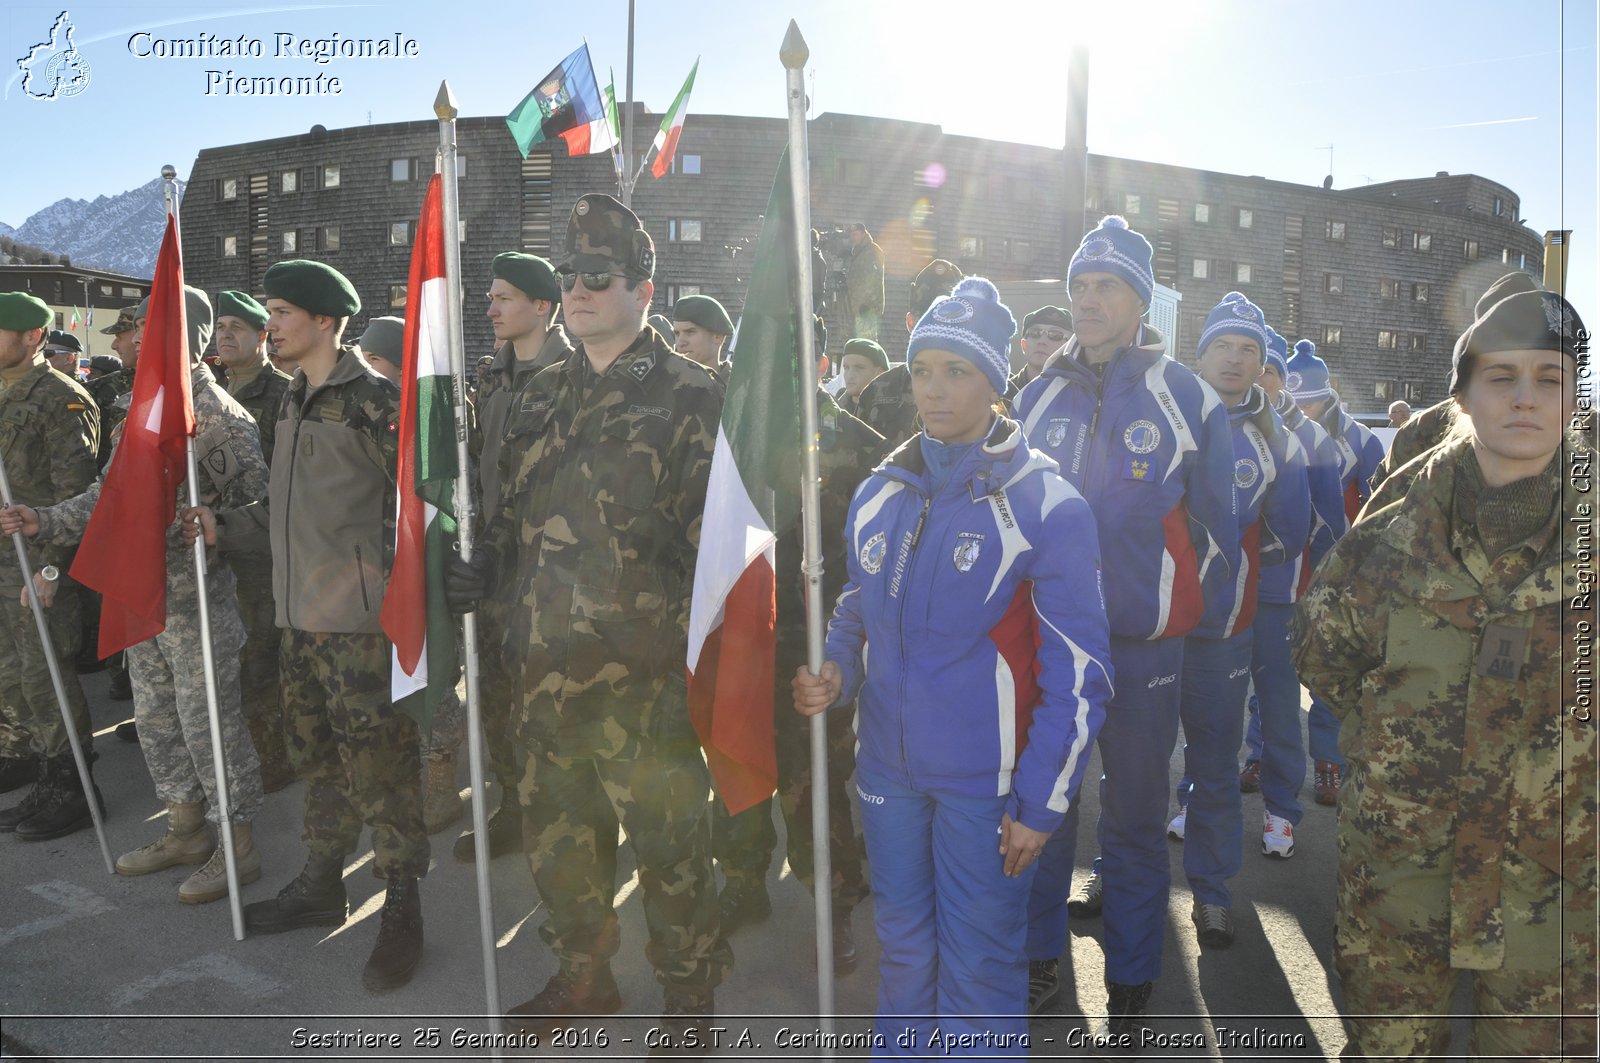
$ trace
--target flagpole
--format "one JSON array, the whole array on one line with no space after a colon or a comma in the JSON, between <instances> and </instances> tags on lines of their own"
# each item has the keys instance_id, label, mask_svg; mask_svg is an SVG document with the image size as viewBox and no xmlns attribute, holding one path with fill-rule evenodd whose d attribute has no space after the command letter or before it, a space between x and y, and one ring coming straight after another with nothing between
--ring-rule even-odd
<instances>
[{"instance_id":1,"label":"flagpole","mask_svg":"<svg viewBox=\"0 0 1600 1063\"><path fill-rule=\"evenodd\" d=\"M810 302L812 278L808 143L804 71L810 50L792 19L779 52L786 74L789 134L789 160L795 231L792 235L798 290L794 293L801 376L799 394L804 445L801 500L806 594L808 667L813 675L821 673L824 651L819 466L815 372L816 366L815 339ZM832 1033L834 1012L832 892L827 726L826 713L810 717L814 870L819 1011L819 1023L824 1033Z\"/></svg>"},{"instance_id":2,"label":"flagpole","mask_svg":"<svg viewBox=\"0 0 1600 1063\"><path fill-rule=\"evenodd\" d=\"M458 191L456 169L457 150L455 121L460 111L447 81L443 81L433 106L439 123L448 326L446 331L451 369L458 471L453 495L461 559L471 561L474 523L469 477L471 468L466 428L468 422L465 401L465 360L462 317ZM473 611L462 618L468 723L469 768L473 782L471 796L473 830L478 843L474 848L485 991L491 1032L497 1032L503 1015L500 1001L488 864L489 855L487 815L484 797L485 754L480 702L476 615ZM493 1058L502 1058L498 1042L491 1043Z\"/></svg>"},{"instance_id":3,"label":"flagpole","mask_svg":"<svg viewBox=\"0 0 1600 1063\"><path fill-rule=\"evenodd\" d=\"M626 109L623 117L622 174L626 175L631 159L634 119L634 99L633 90L634 54L635 0L629 0L626 58ZM631 196L638 174L621 184L620 197L623 204L631 207Z\"/></svg>"},{"instance_id":4,"label":"flagpole","mask_svg":"<svg viewBox=\"0 0 1600 1063\"><path fill-rule=\"evenodd\" d=\"M69 707L57 657L43 607L34 591L33 572L23 534L19 531L11 535L17 555L22 579L34 617L57 702L64 721L70 747L91 815L108 874L115 874L115 868L104 829L102 816L72 713ZM14 503L2 455L0 455L0 503L9 509Z\"/></svg>"},{"instance_id":5,"label":"flagpole","mask_svg":"<svg viewBox=\"0 0 1600 1063\"><path fill-rule=\"evenodd\" d=\"M196 536L193 548L205 689L216 787L219 834L222 842L234 937L237 942L245 938L237 863L223 746L208 598L206 545L203 536ZM181 279L181 230L175 168L169 165L162 167L165 208L173 219L180 260L179 275ZM186 440L187 482L188 503L191 508L200 506L195 438L192 429ZM199 353L187 350L187 316L186 308L180 324L184 342L185 359L181 370L183 387L192 389L192 366L198 363ZM181 290L176 294L180 307L185 307L186 293Z\"/></svg>"}]
</instances>

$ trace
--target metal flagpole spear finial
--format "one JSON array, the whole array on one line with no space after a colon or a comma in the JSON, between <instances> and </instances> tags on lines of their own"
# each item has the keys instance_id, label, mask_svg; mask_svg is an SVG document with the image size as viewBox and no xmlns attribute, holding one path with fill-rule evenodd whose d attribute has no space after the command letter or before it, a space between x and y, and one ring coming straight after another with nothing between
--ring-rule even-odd
<instances>
[{"instance_id":1,"label":"metal flagpole spear finial","mask_svg":"<svg viewBox=\"0 0 1600 1063\"><path fill-rule=\"evenodd\" d=\"M808 668L814 676L822 670L824 651L820 509L820 476L817 434L815 331L812 325L811 235L808 146L804 68L810 53L796 23L791 20L778 56L786 70L790 176L794 220L793 247L796 258L796 290L793 294L800 361L799 397L803 438L801 502L806 595ZM834 1001L831 872L827 723L825 712L810 718L814 866L819 1013L819 1023L824 1033L833 1032ZM832 1049L822 1049L825 1056L832 1057Z\"/></svg>"},{"instance_id":2,"label":"metal flagpole spear finial","mask_svg":"<svg viewBox=\"0 0 1600 1063\"><path fill-rule=\"evenodd\" d=\"M240 886L222 737L208 596L206 544L203 536L196 536L193 548L204 679L217 799L217 812L229 893L230 910L235 940L242 941L245 937ZM191 432L186 441L186 475L188 504L191 509L201 505L195 436ZM169 164L162 167L166 210L173 218L181 258L181 230L175 168ZM192 361L201 353L187 351L187 324L186 293L180 289L176 297L182 313L178 331L185 339L186 358L181 368L181 387L192 388Z\"/></svg>"},{"instance_id":3,"label":"metal flagpole spear finial","mask_svg":"<svg viewBox=\"0 0 1600 1063\"><path fill-rule=\"evenodd\" d=\"M470 562L475 523L469 477L471 468L468 444L460 256L459 195L456 165L457 152L455 119L459 111L447 81L442 83L433 108L439 119L441 190L445 250L447 339L451 369L458 470L453 498L461 558ZM469 768L473 780L471 806L475 844L475 868L485 991L491 1032L497 1032L502 1019L488 863L489 856L487 815L484 788L486 758L481 715L477 620L475 612L463 616L463 647L468 725ZM490 1043L494 1059L502 1054L498 1041Z\"/></svg>"},{"instance_id":4,"label":"metal flagpole spear finial","mask_svg":"<svg viewBox=\"0 0 1600 1063\"><path fill-rule=\"evenodd\" d=\"M16 531L11 536L17 554L22 580L35 621L58 706L63 718L70 747L91 815L108 874L115 874L115 868L104 829L102 813L68 701L48 622L42 605L34 592L33 572L22 531ZM9 508L14 502L5 468L3 454L0 454L0 503Z\"/></svg>"}]
</instances>

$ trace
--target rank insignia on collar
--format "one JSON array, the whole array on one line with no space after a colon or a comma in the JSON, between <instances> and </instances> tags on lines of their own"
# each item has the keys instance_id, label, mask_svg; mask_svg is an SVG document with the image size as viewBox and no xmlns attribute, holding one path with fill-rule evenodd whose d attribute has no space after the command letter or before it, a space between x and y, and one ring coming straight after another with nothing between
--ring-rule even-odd
<instances>
[{"instance_id":1,"label":"rank insignia on collar","mask_svg":"<svg viewBox=\"0 0 1600 1063\"><path fill-rule=\"evenodd\" d=\"M632 363L627 370L636 380L642 383L645 378L653 369L655 365L654 355L645 355Z\"/></svg>"}]
</instances>

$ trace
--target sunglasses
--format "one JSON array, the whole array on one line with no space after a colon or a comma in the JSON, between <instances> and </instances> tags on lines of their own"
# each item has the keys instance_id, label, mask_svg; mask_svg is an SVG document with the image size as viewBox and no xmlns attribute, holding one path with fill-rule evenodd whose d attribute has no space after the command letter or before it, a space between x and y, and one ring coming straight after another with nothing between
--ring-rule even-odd
<instances>
[{"instance_id":1,"label":"sunglasses","mask_svg":"<svg viewBox=\"0 0 1600 1063\"><path fill-rule=\"evenodd\" d=\"M1031 340L1044 339L1057 343L1065 342L1069 335L1068 331L1058 328L1047 328L1036 327L1025 330L1024 337Z\"/></svg>"},{"instance_id":2,"label":"sunglasses","mask_svg":"<svg viewBox=\"0 0 1600 1063\"><path fill-rule=\"evenodd\" d=\"M593 273L589 272L567 272L559 275L560 284L562 292L569 292L573 291L578 280L582 280L585 289L592 292L600 292L609 288L614 278L625 279L625 275L606 272Z\"/></svg>"}]
</instances>

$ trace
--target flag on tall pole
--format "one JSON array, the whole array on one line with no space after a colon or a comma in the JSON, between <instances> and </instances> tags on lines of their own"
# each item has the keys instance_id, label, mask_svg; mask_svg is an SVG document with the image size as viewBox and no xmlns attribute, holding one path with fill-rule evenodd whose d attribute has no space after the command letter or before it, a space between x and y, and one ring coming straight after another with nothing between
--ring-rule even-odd
<instances>
[{"instance_id":1,"label":"flag on tall pole","mask_svg":"<svg viewBox=\"0 0 1600 1063\"><path fill-rule=\"evenodd\" d=\"M444 569L456 531L452 497L458 472L452 372L448 345L449 311L440 175L434 174L427 187L412 254L402 358L407 371L402 383L399 418L398 505L395 559L379 619L392 644L391 697L398 706L407 698L421 698L405 707L425 725L441 701L455 688L458 675L455 624L444 597Z\"/></svg>"},{"instance_id":2,"label":"flag on tall pole","mask_svg":"<svg viewBox=\"0 0 1600 1063\"><path fill-rule=\"evenodd\" d=\"M77 307L74 307L69 325L69 331L77 332L82 320L81 316Z\"/></svg>"},{"instance_id":3,"label":"flag on tall pole","mask_svg":"<svg viewBox=\"0 0 1600 1063\"><path fill-rule=\"evenodd\" d=\"M698 58L664 119L653 143L657 153L651 169L653 176L658 179L667 173L676 151L683 127L689 101L698 67Z\"/></svg>"},{"instance_id":4,"label":"flag on tall pole","mask_svg":"<svg viewBox=\"0 0 1600 1063\"><path fill-rule=\"evenodd\" d=\"M588 47L584 44L564 59L507 116L506 123L523 157L527 157L534 146L569 131L605 119L605 108L594 73Z\"/></svg>"},{"instance_id":5,"label":"flag on tall pole","mask_svg":"<svg viewBox=\"0 0 1600 1063\"><path fill-rule=\"evenodd\" d=\"M794 271L793 217L787 156L779 167L761 231L710 472L690 614L688 662L690 715L728 811L736 813L770 796L776 785L774 725L775 613L774 551L777 533L790 528L800 509L796 463L800 452L797 287Z\"/></svg>"},{"instance_id":6,"label":"flag on tall pole","mask_svg":"<svg viewBox=\"0 0 1600 1063\"><path fill-rule=\"evenodd\" d=\"M603 92L603 115L592 122L564 131L560 135L567 145L569 156L574 157L614 150L620 142L615 101L614 76Z\"/></svg>"},{"instance_id":7,"label":"flag on tall pole","mask_svg":"<svg viewBox=\"0 0 1600 1063\"><path fill-rule=\"evenodd\" d=\"M176 512L177 490L186 478L186 441L195 429L190 385L184 283L176 219L170 212L156 267L131 401L117 448L70 572L73 578L103 595L98 652L102 658L161 633L166 625L166 538Z\"/></svg>"}]
</instances>

